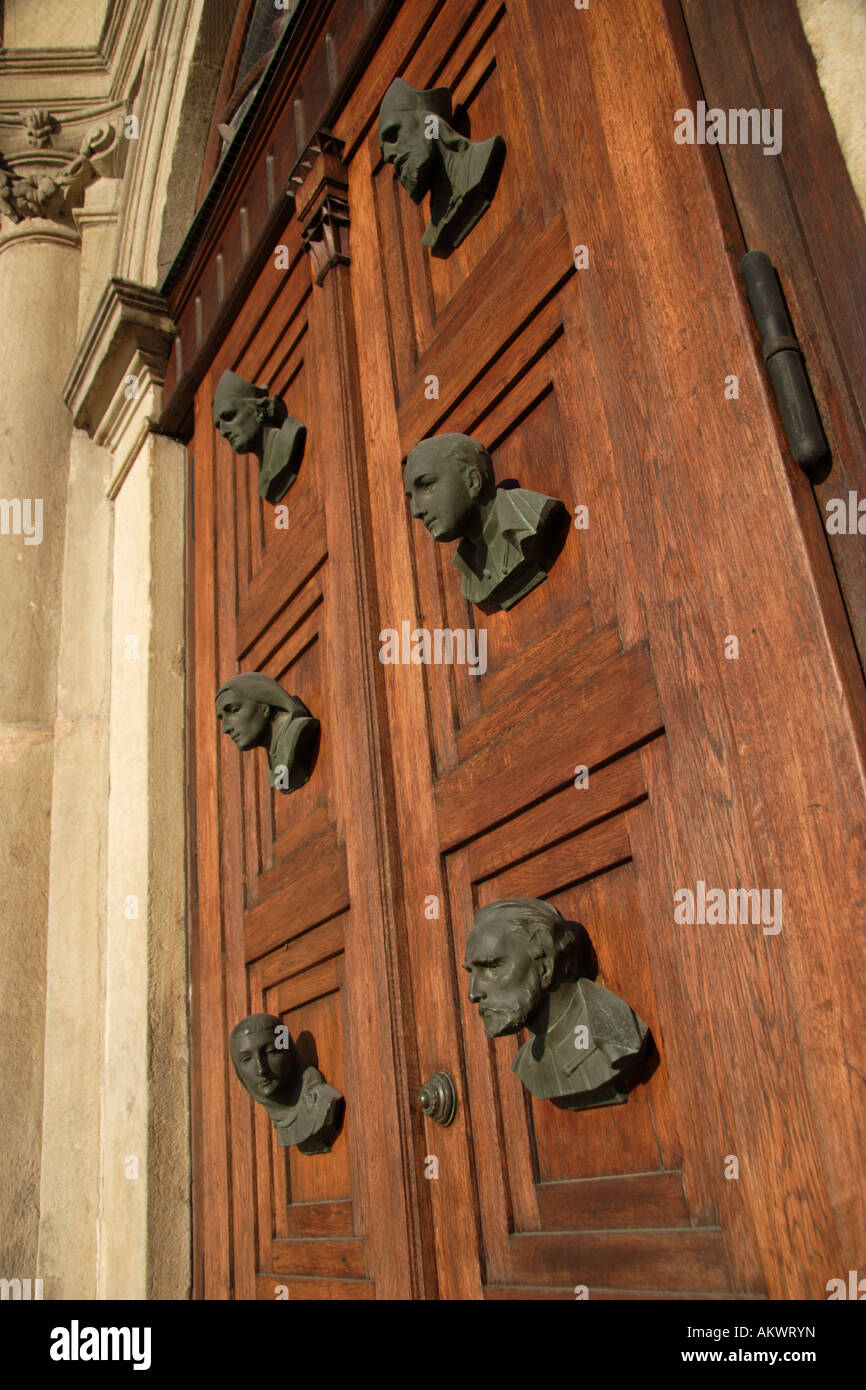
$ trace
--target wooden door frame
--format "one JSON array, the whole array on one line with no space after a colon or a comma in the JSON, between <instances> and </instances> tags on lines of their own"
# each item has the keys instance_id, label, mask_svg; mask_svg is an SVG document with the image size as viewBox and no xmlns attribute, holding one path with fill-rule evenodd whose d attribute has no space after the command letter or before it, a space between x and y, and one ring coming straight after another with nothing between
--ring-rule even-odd
<instances>
[{"instance_id":1,"label":"wooden door frame","mask_svg":"<svg viewBox=\"0 0 866 1390\"><path fill-rule=\"evenodd\" d=\"M713 108L781 108L783 140L778 156L765 156L760 146L730 144L704 149L721 197L733 201L745 250L764 250L777 268L831 449L832 467L828 476L802 495L801 522L813 539L817 572L832 588L832 578L819 553L828 550L850 627L839 624L836 637L842 652L853 636L861 667L866 670L866 548L854 538L828 534L823 520L827 500L855 491L866 498L866 352L866 222L847 170L795 0L730 0L722 6L710 0L669 0L672 33L683 24L682 61L694 64L693 92ZM784 430L768 383L767 398L784 444ZM828 613L836 607L828 591ZM792 132L785 141L785 118Z\"/></svg>"}]
</instances>

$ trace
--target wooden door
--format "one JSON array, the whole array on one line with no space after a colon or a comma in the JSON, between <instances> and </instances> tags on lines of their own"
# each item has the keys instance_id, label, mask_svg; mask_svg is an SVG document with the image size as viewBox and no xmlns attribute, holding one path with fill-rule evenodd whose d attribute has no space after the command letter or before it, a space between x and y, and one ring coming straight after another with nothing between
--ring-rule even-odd
<instances>
[{"instance_id":1,"label":"wooden door","mask_svg":"<svg viewBox=\"0 0 866 1390\"><path fill-rule=\"evenodd\" d=\"M354 422L341 373L352 351L346 336L330 341L328 328L342 317L312 285L309 261L293 219L278 244L286 249L290 269L277 271L272 257L196 397L192 584L194 816L198 858L193 964L195 1060L196 1213L199 1236L198 1293L202 1297L363 1299L409 1293L418 1285L409 1255L415 1217L409 1207L402 1133L407 1089L400 1006L390 932L394 917L387 825L393 799L373 688L375 653L368 631L374 606L363 549L369 542L354 460ZM347 1121L330 1154L313 1157L279 1147L264 1108L253 1105L231 1072L227 1046L232 1026L251 1013L271 1013L285 1022L302 1056L348 1099ZM239 671L264 671L301 699L322 724L321 746L311 781L290 795L269 790L263 751L242 757L217 734L214 700L218 685ZM254 383L265 383L310 430L300 474L279 511L258 497L258 460L237 458L213 427L212 404L216 384L227 366Z\"/></svg>"},{"instance_id":2,"label":"wooden door","mask_svg":"<svg viewBox=\"0 0 866 1390\"><path fill-rule=\"evenodd\" d=\"M198 881L196 946L197 1210L203 1296L504 1298L595 1297L821 1297L825 1278L850 1266L865 1214L850 1155L862 1151L863 1111L851 1089L862 1044L854 986L857 880L863 864L862 679L809 485L787 458L736 270L744 247L716 153L675 144L672 114L699 94L678 5L571 8L547 0L448 0L402 6L328 122L340 144L311 142L282 240L292 251L289 272L268 261L197 391L194 449L194 708ZM622 1107L570 1113L529 1097L510 1068L519 1039L486 1040L459 965L476 908L510 896L545 898L588 929L603 982L651 1025L661 1065ZM588 527L574 527L547 581L509 611L485 616L463 599L449 553L409 517L401 465L418 440L448 430L473 435L491 451L497 476L588 510ZM379 156L375 120L382 94L396 74L420 89L444 84L468 111L473 138L506 137L506 163L491 209L454 254L437 261L421 245L425 214L408 201ZM227 1028L263 1008L312 1036L323 1072L348 1098L345 1131L326 1159L282 1152L227 1068ZM287 798L267 791L263 766L218 747L212 695L239 668L270 673L323 719L322 753L310 784ZM308 426L308 451L280 532L247 471L213 435L209 402L224 367L272 388ZM673 894L697 883L783 890L785 928L678 926ZM488 667L380 664L380 632L410 628L486 630ZM442 1067L457 1080L457 1117L446 1130L421 1117L415 1099L420 1082ZM808 1041L808 1029L845 1035L848 1057ZM839 818L856 828L846 847L834 832Z\"/></svg>"}]
</instances>

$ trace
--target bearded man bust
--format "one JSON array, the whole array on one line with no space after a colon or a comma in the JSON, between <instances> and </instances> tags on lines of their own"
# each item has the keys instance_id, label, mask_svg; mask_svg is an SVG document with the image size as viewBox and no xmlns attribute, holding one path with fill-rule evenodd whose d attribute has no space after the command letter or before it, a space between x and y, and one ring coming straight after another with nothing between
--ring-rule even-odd
<instances>
[{"instance_id":1,"label":"bearded man bust","mask_svg":"<svg viewBox=\"0 0 866 1390\"><path fill-rule=\"evenodd\" d=\"M479 910L468 938L464 967L470 974L469 1000L477 1006L488 1037L495 1038L527 1030L532 1037L520 1047L512 1068L534 1097L553 1100L560 1108L583 1109L625 1103L628 1091L646 1074L653 1059L653 1045L647 1026L620 997L581 973L581 928L566 922L556 908L545 901L515 898L496 902Z\"/></svg>"},{"instance_id":2,"label":"bearded man bust","mask_svg":"<svg viewBox=\"0 0 866 1390\"><path fill-rule=\"evenodd\" d=\"M506 154L506 143L500 134L478 143L458 133L452 125L452 100L447 88L416 90L399 77L389 86L380 108L378 129L380 149L384 161L394 166L395 176L417 205L430 193L430 221L421 240L435 256L443 259L459 246L491 204Z\"/></svg>"}]
</instances>

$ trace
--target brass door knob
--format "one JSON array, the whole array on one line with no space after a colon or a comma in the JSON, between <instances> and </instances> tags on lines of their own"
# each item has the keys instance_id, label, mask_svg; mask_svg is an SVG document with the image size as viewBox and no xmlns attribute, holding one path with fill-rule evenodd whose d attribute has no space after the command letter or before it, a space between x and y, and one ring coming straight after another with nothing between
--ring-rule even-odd
<instances>
[{"instance_id":1,"label":"brass door knob","mask_svg":"<svg viewBox=\"0 0 866 1390\"><path fill-rule=\"evenodd\" d=\"M451 1075L446 1071L438 1071L421 1087L418 1098L419 1106L424 1114L442 1127L447 1127L453 1120L457 1105L457 1098L455 1085Z\"/></svg>"}]
</instances>

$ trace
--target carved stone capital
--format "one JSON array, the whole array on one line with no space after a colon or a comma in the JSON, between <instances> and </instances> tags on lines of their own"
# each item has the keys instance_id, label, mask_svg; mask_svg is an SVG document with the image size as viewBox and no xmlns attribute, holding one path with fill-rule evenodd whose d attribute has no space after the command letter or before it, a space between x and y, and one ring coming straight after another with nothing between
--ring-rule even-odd
<instances>
[{"instance_id":1,"label":"carved stone capital","mask_svg":"<svg viewBox=\"0 0 866 1390\"><path fill-rule=\"evenodd\" d=\"M55 147L54 136L61 128L60 124L48 111L33 109L22 113L19 122L24 132L24 146L8 153L0 152L0 210L4 235L22 224L34 224L22 230L39 230L39 225L47 221L74 232L73 210L81 205L87 186L104 172L118 148L118 136L114 125L106 121L92 127L82 138L77 149Z\"/></svg>"},{"instance_id":2,"label":"carved stone capital","mask_svg":"<svg viewBox=\"0 0 866 1390\"><path fill-rule=\"evenodd\" d=\"M302 240L312 259L315 282L320 286L333 266L350 264L349 233L348 173L340 158L343 143L327 131L318 132L309 146L300 167L308 172L296 175L293 181L299 185L296 197L296 213L302 229Z\"/></svg>"},{"instance_id":3,"label":"carved stone capital","mask_svg":"<svg viewBox=\"0 0 866 1390\"><path fill-rule=\"evenodd\" d=\"M21 112L21 120L24 127L28 145L32 148L37 149L48 147L52 145L52 136L60 130L60 122L45 109L32 108Z\"/></svg>"}]
</instances>

